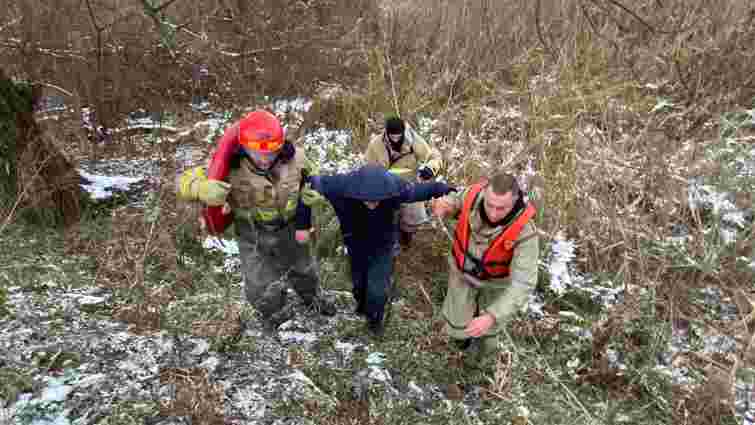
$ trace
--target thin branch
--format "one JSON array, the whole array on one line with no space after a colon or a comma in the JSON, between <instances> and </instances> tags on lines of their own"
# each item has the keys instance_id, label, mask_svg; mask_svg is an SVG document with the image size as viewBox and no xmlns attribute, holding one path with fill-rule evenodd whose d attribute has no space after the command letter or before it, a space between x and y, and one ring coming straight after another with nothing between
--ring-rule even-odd
<instances>
[{"instance_id":1,"label":"thin branch","mask_svg":"<svg viewBox=\"0 0 755 425\"><path fill-rule=\"evenodd\" d=\"M217 52L225 56L240 58L257 55L263 53L271 51L279 51L289 47L297 47L290 44L290 46L280 46L268 48L258 49L248 51L239 53L240 52L233 52L225 51L218 49Z\"/></svg>"},{"instance_id":2,"label":"thin branch","mask_svg":"<svg viewBox=\"0 0 755 425\"><path fill-rule=\"evenodd\" d=\"M30 53L32 52L54 57L60 59L75 59L84 62L88 62L87 58L79 54L75 51L67 50L56 50L33 46L28 48L32 50L25 50L24 54ZM23 50L25 46L12 40L0 41L0 47L10 48L19 50Z\"/></svg>"},{"instance_id":3,"label":"thin branch","mask_svg":"<svg viewBox=\"0 0 755 425\"><path fill-rule=\"evenodd\" d=\"M555 52L552 48L550 44L546 42L543 35L540 17L541 13L541 0L536 0L535 9L535 23L537 35L540 42L543 46L546 51L551 55L554 60L557 60L558 58Z\"/></svg>"},{"instance_id":4,"label":"thin branch","mask_svg":"<svg viewBox=\"0 0 755 425\"><path fill-rule=\"evenodd\" d=\"M54 89L60 92L65 94L70 97L74 97L74 94L58 86L48 83L35 81L31 83L34 84L39 85Z\"/></svg>"},{"instance_id":5,"label":"thin branch","mask_svg":"<svg viewBox=\"0 0 755 425\"><path fill-rule=\"evenodd\" d=\"M86 0L86 3L89 13L93 26L97 32L103 31L102 30L102 29L97 22L96 15L95 17L94 11L91 5L90 0Z\"/></svg>"},{"instance_id":6,"label":"thin branch","mask_svg":"<svg viewBox=\"0 0 755 425\"><path fill-rule=\"evenodd\" d=\"M178 0L168 0L167 2L153 9L154 12L159 12L168 7L172 4L176 2Z\"/></svg>"},{"instance_id":7,"label":"thin branch","mask_svg":"<svg viewBox=\"0 0 755 425\"><path fill-rule=\"evenodd\" d=\"M660 32L656 28L639 16L633 11L616 0L605 0L623 10L628 14L645 26L653 33Z\"/></svg>"},{"instance_id":8,"label":"thin branch","mask_svg":"<svg viewBox=\"0 0 755 425\"><path fill-rule=\"evenodd\" d=\"M20 17L13 20L2 26L0 26L0 32L4 31L6 29L11 26L12 26L21 21L21 17Z\"/></svg>"}]
</instances>

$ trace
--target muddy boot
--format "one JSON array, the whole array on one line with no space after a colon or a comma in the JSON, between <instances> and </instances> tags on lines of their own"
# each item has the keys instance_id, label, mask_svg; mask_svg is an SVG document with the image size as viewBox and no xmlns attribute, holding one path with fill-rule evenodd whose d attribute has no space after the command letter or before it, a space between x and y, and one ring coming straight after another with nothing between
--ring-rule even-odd
<instances>
[{"instance_id":1,"label":"muddy boot","mask_svg":"<svg viewBox=\"0 0 755 425\"><path fill-rule=\"evenodd\" d=\"M267 319L275 325L276 329L284 323L294 318L295 314L292 304L287 304L280 310L274 313Z\"/></svg>"},{"instance_id":2,"label":"muddy boot","mask_svg":"<svg viewBox=\"0 0 755 425\"><path fill-rule=\"evenodd\" d=\"M464 367L464 353L456 349L453 343L448 354L447 372L450 374L450 381L446 388L446 395L448 399L457 401L464 399L464 386L461 379L462 371ZM460 340L451 340L455 342Z\"/></svg>"},{"instance_id":3,"label":"muddy boot","mask_svg":"<svg viewBox=\"0 0 755 425\"><path fill-rule=\"evenodd\" d=\"M307 308L321 315L331 317L337 313L337 309L334 302L326 297L321 295L313 299L309 304L305 304Z\"/></svg>"},{"instance_id":4,"label":"muddy boot","mask_svg":"<svg viewBox=\"0 0 755 425\"><path fill-rule=\"evenodd\" d=\"M279 327L284 323L294 317L293 311L289 309L285 309L270 315L266 315L264 316L260 315L259 320L262 329L261 329L264 334L270 336L274 336L277 332Z\"/></svg>"},{"instance_id":5,"label":"muddy boot","mask_svg":"<svg viewBox=\"0 0 755 425\"><path fill-rule=\"evenodd\" d=\"M494 336L487 336L479 338L476 352L471 352L467 360L467 369L471 372L482 382L484 382L484 376L492 376L495 372L497 356L499 351L498 342L498 338L495 334Z\"/></svg>"},{"instance_id":6,"label":"muddy boot","mask_svg":"<svg viewBox=\"0 0 755 425\"><path fill-rule=\"evenodd\" d=\"M383 321L377 320L368 319L366 328L368 333L371 337L379 339L383 337L385 332L384 325Z\"/></svg>"}]
</instances>

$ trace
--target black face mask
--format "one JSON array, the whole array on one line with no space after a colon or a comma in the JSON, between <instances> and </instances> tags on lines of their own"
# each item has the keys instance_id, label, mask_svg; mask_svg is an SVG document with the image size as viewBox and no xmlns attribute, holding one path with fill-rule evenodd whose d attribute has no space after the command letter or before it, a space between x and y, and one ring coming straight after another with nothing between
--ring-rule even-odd
<instances>
[{"instance_id":1,"label":"black face mask","mask_svg":"<svg viewBox=\"0 0 755 425\"><path fill-rule=\"evenodd\" d=\"M404 138L403 134L402 136L399 140L395 142L386 134L385 138L389 143L391 148L395 151L400 152L402 146L403 144Z\"/></svg>"}]
</instances>

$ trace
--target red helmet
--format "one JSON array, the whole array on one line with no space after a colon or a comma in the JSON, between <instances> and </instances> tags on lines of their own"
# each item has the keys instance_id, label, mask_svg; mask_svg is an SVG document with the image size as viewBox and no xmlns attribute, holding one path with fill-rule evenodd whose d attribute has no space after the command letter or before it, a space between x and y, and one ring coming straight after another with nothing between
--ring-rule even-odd
<instances>
[{"instance_id":1,"label":"red helmet","mask_svg":"<svg viewBox=\"0 0 755 425\"><path fill-rule=\"evenodd\" d=\"M284 143L284 131L277 117L271 113L263 110L258 110L250 113L239 122L239 144L245 148L267 153L279 151Z\"/></svg>"}]
</instances>

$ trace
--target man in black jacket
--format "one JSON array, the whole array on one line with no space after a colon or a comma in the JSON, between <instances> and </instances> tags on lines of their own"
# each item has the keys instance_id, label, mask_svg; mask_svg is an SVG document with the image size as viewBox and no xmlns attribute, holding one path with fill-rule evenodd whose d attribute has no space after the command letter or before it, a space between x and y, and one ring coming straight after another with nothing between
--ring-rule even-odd
<instances>
[{"instance_id":1,"label":"man in black jacket","mask_svg":"<svg viewBox=\"0 0 755 425\"><path fill-rule=\"evenodd\" d=\"M387 295L390 289L393 266L393 248L398 236L397 211L402 204L424 201L445 195L455 190L442 182L409 183L378 165L367 165L350 173L325 176L312 176L306 178L312 189L321 194L332 204L339 219L344 242L350 258L354 298L357 304L356 312L367 317L367 331L376 336L382 336L384 331L384 318Z\"/></svg>"}]
</instances>

